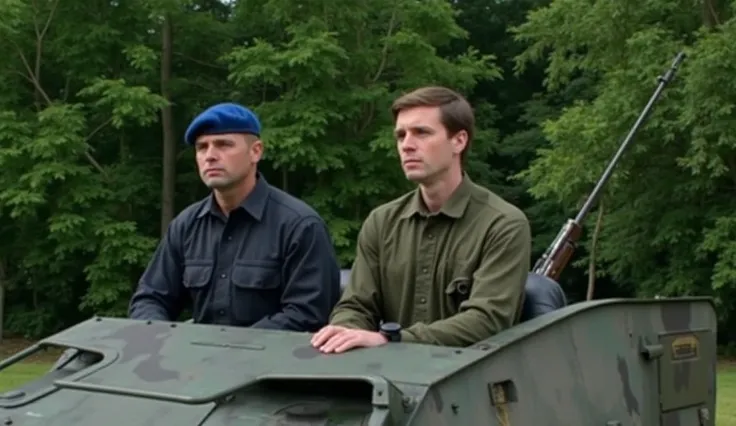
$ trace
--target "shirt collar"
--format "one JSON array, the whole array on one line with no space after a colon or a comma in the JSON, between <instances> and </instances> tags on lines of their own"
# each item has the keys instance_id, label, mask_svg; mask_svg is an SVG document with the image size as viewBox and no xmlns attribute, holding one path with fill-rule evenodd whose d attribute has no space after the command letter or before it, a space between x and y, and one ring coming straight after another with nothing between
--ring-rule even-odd
<instances>
[{"instance_id":1,"label":"shirt collar","mask_svg":"<svg viewBox=\"0 0 736 426\"><path fill-rule=\"evenodd\" d=\"M256 173L256 184L251 192L241 203L238 208L245 210L248 214L258 221L261 221L263 216L270 193L270 187L264 176L259 172ZM207 199L198 212L197 218L201 218L209 213L220 216L222 213L214 198L214 192Z\"/></svg>"},{"instance_id":2,"label":"shirt collar","mask_svg":"<svg viewBox=\"0 0 736 426\"><path fill-rule=\"evenodd\" d=\"M449 198L442 206L437 214L443 214L449 217L457 219L461 217L465 211L471 196L471 190L474 183L464 171L462 181ZM401 218L409 218L417 214L425 217L435 215L428 211L422 198L420 189L418 187L414 192L413 196L402 212Z\"/></svg>"}]
</instances>

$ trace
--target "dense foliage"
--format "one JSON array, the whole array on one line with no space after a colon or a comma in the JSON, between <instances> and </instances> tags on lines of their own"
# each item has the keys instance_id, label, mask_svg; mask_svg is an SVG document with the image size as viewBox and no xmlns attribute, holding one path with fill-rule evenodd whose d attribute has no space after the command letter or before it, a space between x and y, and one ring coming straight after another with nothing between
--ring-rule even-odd
<instances>
[{"instance_id":1,"label":"dense foliage","mask_svg":"<svg viewBox=\"0 0 736 426\"><path fill-rule=\"evenodd\" d=\"M351 0L350 5L324 0L147 0L118 1L0 0L4 12L0 20L0 219L0 279L5 330L37 338L94 314L120 315L163 230L176 212L207 193L196 175L192 152L181 143L184 130L195 114L214 102L233 100L253 107L262 117L267 150L262 169L268 181L308 201L327 219L344 268L352 261L356 231L370 209L410 188L398 168L388 108L394 96L423 84L445 84L466 93L476 108L480 133L473 145L468 172L477 180L522 207L533 222L537 257L569 216L574 215L654 91L657 80L680 50L688 56L622 159L600 202L586 220L584 242L562 280L572 300L585 298L591 270L596 278L595 296L713 295L718 302L722 330L733 329L736 264L736 202L729 197L736 181L735 58L728 46L736 32L731 3L660 0L593 2L578 0L483 1L479 0ZM723 330L721 340L736 339Z\"/></svg>"}]
</instances>

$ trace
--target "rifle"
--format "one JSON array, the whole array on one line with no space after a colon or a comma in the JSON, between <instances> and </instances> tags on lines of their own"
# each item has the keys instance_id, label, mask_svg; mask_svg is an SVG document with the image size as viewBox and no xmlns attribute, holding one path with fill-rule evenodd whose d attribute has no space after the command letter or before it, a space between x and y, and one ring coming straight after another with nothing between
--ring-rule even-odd
<instances>
[{"instance_id":1,"label":"rifle","mask_svg":"<svg viewBox=\"0 0 736 426\"><path fill-rule=\"evenodd\" d=\"M566 266L576 248L582 232L581 225L593 204L597 199L603 187L610 177L616 164L657 100L665 87L671 80L685 56L684 52L680 52L675 58L667 71L658 77L659 83L654 93L626 137L589 196L575 218L567 220L551 245L535 264L533 269L533 273L541 275L557 280Z\"/></svg>"}]
</instances>

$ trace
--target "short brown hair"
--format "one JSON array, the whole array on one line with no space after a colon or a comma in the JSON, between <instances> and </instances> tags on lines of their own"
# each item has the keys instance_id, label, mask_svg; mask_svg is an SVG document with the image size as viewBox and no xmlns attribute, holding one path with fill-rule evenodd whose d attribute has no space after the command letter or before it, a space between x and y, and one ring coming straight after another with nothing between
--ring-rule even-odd
<instances>
[{"instance_id":1,"label":"short brown hair","mask_svg":"<svg viewBox=\"0 0 736 426\"><path fill-rule=\"evenodd\" d=\"M475 120L473 110L467 99L455 91L441 86L429 86L416 89L396 99L393 103L391 109L395 121L401 110L419 107L438 107L440 111L440 120L450 137L464 129L469 136L466 147L461 154L461 160L464 160L465 155L469 148L474 135Z\"/></svg>"}]
</instances>

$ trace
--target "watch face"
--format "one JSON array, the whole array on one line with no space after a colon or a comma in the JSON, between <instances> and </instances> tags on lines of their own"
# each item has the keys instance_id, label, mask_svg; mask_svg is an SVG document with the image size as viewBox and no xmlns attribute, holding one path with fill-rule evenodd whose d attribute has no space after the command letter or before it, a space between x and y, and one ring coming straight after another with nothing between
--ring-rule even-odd
<instances>
[{"instance_id":1,"label":"watch face","mask_svg":"<svg viewBox=\"0 0 736 426\"><path fill-rule=\"evenodd\" d=\"M390 333L394 333L398 332L402 329L401 328L400 324L393 322L389 322L391 323L384 323L381 328L384 332Z\"/></svg>"}]
</instances>

